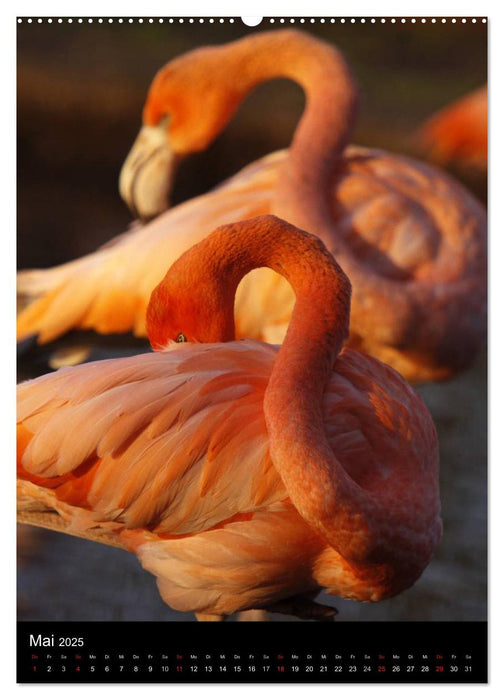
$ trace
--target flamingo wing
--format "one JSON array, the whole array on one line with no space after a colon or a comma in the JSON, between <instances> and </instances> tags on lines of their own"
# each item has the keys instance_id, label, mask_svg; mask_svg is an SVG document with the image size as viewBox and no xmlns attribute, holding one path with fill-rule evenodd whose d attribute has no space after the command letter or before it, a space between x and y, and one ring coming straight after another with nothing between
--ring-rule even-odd
<instances>
[{"instance_id":1,"label":"flamingo wing","mask_svg":"<svg viewBox=\"0 0 504 700\"><path fill-rule=\"evenodd\" d=\"M18 386L18 507L58 512L72 533L97 532L135 552L144 568L156 577L161 596L172 608L220 614L261 606L317 586L311 575L311 560L322 545L291 504L282 481L270 460L262 404L276 349L256 341L241 341L222 345L178 345L167 351L67 368Z\"/></svg>"},{"instance_id":2,"label":"flamingo wing","mask_svg":"<svg viewBox=\"0 0 504 700\"><path fill-rule=\"evenodd\" d=\"M144 568L156 576L162 598L175 609L222 614L255 607L267 607L274 601L323 587L340 596L371 600L387 594L363 582L338 553L321 540L296 511L269 456L262 402L277 349L256 341L237 341L225 344L179 345L166 351L64 369L18 386L18 481L22 498L31 498L60 513L71 532L100 527L137 554ZM401 475L405 469L425 469L424 451L435 454L435 432L416 393L393 370L375 360L345 348L336 361L324 398L324 418L328 440L343 467L362 488L373 488L376 494L395 492L401 503Z\"/></svg>"},{"instance_id":3,"label":"flamingo wing","mask_svg":"<svg viewBox=\"0 0 504 700\"><path fill-rule=\"evenodd\" d=\"M18 389L18 440L20 452L20 477L49 493L52 507L71 520L70 527L89 527L106 522L118 523L126 529L144 528L159 534L182 535L206 530L241 513L251 513L286 498L285 489L269 458L262 406L263 396L275 351L262 343L243 341L229 346L177 346L173 350L90 364L48 375L20 385Z\"/></svg>"}]
</instances>

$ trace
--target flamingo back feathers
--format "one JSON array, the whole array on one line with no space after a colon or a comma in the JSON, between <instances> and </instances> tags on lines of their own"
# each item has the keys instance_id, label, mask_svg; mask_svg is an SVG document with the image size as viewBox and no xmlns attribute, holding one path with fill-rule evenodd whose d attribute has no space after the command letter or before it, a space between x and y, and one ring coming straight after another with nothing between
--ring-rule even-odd
<instances>
[{"instance_id":1,"label":"flamingo back feathers","mask_svg":"<svg viewBox=\"0 0 504 700\"><path fill-rule=\"evenodd\" d=\"M19 389L18 420L21 424L23 475L32 474L37 480L52 479L73 474L90 460L98 460L84 501L73 504L93 508L96 520L117 517L128 528L146 527L178 534L211 527L233 513L257 508L276 498L283 487L269 460L262 408L262 397L273 355L271 349L258 344L257 374L244 369L247 353L234 353L234 362L226 364L220 355L208 364L211 347L191 347L189 354L186 348L103 363L91 363L78 368L78 375L64 370L21 385ZM252 488L264 473L269 475L262 489ZM236 371L241 368L240 382L236 382ZM212 392L203 390L208 382ZM193 375L198 364L197 380ZM221 354L228 355L225 346Z\"/></svg>"},{"instance_id":2,"label":"flamingo back feathers","mask_svg":"<svg viewBox=\"0 0 504 700\"><path fill-rule=\"evenodd\" d=\"M18 483L22 501L34 499L48 510L57 511L74 531L101 527L138 554L143 566L157 576L162 597L176 609L227 613L323 586L340 595L373 601L392 594L385 582L371 583L317 536L292 506L286 489L270 459L263 410L263 398L277 349L254 340L211 345L175 345L167 351L64 369L18 386ZM421 470L433 471L432 493L417 493L427 513L436 507L436 463L426 463L425 454L435 454L435 430L418 395L391 369L370 358L345 348L337 359L324 396L323 414L327 439L339 462L361 488L372 490L378 499L385 493L393 508L401 508L404 483ZM426 516L426 539L439 537L440 521Z\"/></svg>"}]
</instances>

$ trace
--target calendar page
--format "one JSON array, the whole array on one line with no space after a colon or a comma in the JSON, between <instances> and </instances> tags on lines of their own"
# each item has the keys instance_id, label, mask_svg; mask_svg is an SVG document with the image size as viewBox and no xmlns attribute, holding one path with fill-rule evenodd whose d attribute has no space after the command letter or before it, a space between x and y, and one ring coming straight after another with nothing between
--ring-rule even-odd
<instances>
[{"instance_id":1,"label":"calendar page","mask_svg":"<svg viewBox=\"0 0 504 700\"><path fill-rule=\"evenodd\" d=\"M17 679L19 683L487 683L487 375L486 370L487 22L485 17L305 17L17 17L17 252L18 450Z\"/></svg>"}]
</instances>

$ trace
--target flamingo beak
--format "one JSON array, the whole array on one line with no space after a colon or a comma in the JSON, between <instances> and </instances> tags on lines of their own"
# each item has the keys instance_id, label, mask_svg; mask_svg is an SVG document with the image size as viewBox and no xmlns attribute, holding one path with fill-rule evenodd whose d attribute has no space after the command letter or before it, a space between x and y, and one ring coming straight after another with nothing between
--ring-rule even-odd
<instances>
[{"instance_id":1,"label":"flamingo beak","mask_svg":"<svg viewBox=\"0 0 504 700\"><path fill-rule=\"evenodd\" d=\"M169 197L173 183L177 161L168 139L165 119L159 125L142 127L122 167L119 180L119 188L121 196L135 216L143 221L148 221L166 210L169 206Z\"/></svg>"}]
</instances>

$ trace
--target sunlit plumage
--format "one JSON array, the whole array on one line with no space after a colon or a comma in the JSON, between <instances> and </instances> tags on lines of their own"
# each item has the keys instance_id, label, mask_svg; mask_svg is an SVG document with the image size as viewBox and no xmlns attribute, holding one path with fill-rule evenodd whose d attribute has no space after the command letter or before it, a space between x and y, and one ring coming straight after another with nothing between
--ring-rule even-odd
<instances>
[{"instance_id":1,"label":"sunlit plumage","mask_svg":"<svg viewBox=\"0 0 504 700\"><path fill-rule=\"evenodd\" d=\"M18 507L59 512L68 532L85 533L93 528L134 551L146 569L156 575L161 595L172 608L219 616L252 608L269 609L293 596L313 596L321 587L336 595L362 600L378 600L396 594L414 583L431 558L441 533L439 498L437 440L434 425L418 394L393 370L374 359L341 346L348 332L350 288L347 278L318 240L269 215L223 227L179 258L153 294L148 311L149 337L158 352L64 369L18 386ZM284 344L279 349L256 340L232 341L234 289L245 272L263 264L283 272L295 291L297 301ZM195 343L173 343L181 334Z\"/></svg>"},{"instance_id":2,"label":"sunlit plumage","mask_svg":"<svg viewBox=\"0 0 504 700\"><path fill-rule=\"evenodd\" d=\"M428 154L431 159L442 164L453 164L468 168L487 169L488 112L488 93L486 85L468 93L440 110L426 121L418 133L418 138L421 146Z\"/></svg>"}]
</instances>

